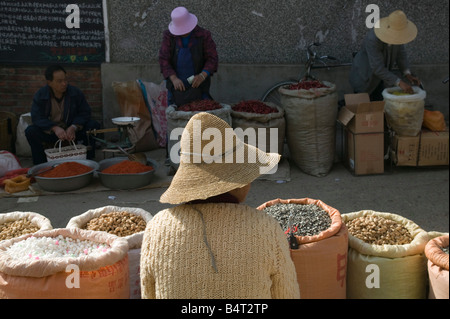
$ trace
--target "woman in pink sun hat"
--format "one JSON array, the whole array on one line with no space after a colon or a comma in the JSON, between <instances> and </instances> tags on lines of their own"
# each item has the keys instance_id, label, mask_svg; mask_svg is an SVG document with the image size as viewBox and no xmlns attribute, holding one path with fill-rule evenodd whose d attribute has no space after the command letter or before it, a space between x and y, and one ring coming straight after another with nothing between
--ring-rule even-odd
<instances>
[{"instance_id":1,"label":"woman in pink sun hat","mask_svg":"<svg viewBox=\"0 0 450 319\"><path fill-rule=\"evenodd\" d=\"M180 106L196 100L207 99L212 99L209 90L210 90L211 78L218 68L218 56L215 43L212 38L211 32L198 26L198 18L184 7L176 7L171 14L171 21L167 29L163 34L163 38L159 54L159 60L161 71L167 82L167 88L169 92L169 104L174 104Z\"/></svg>"}]
</instances>

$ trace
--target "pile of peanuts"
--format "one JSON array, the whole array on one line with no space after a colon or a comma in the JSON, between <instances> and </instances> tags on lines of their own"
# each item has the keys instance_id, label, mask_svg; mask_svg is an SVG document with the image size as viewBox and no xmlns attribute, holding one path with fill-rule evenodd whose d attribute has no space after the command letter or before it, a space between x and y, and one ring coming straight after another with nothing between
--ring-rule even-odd
<instances>
[{"instance_id":1,"label":"pile of peanuts","mask_svg":"<svg viewBox=\"0 0 450 319\"><path fill-rule=\"evenodd\" d=\"M413 239L410 233L404 226L397 222L380 216L366 216L362 217L358 217L352 220L346 222L346 225L350 234L355 237L367 243L377 245L402 245L411 243Z\"/></svg>"},{"instance_id":2,"label":"pile of peanuts","mask_svg":"<svg viewBox=\"0 0 450 319\"><path fill-rule=\"evenodd\" d=\"M39 231L39 227L38 227L33 224L26 218L22 218L17 220L0 224L0 241L10 239Z\"/></svg>"},{"instance_id":3,"label":"pile of peanuts","mask_svg":"<svg viewBox=\"0 0 450 319\"><path fill-rule=\"evenodd\" d=\"M113 212L105 213L97 217L90 220L86 225L85 229L90 230L98 231L102 231L121 237L125 237L145 230L146 226L145 220L140 216L123 211L121 212Z\"/></svg>"}]
</instances>

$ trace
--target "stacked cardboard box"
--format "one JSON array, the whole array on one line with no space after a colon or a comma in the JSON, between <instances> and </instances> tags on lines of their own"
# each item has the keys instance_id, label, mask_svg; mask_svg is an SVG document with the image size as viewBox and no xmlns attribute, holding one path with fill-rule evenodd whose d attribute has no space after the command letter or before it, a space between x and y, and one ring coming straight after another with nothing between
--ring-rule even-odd
<instances>
[{"instance_id":1,"label":"stacked cardboard box","mask_svg":"<svg viewBox=\"0 0 450 319\"><path fill-rule=\"evenodd\" d=\"M449 165L449 133L448 129L442 132L434 132L429 130L423 129L416 137L409 137L394 135L391 144L392 148L391 153L391 157L395 165L400 166L440 166Z\"/></svg>"},{"instance_id":2,"label":"stacked cardboard box","mask_svg":"<svg viewBox=\"0 0 450 319\"><path fill-rule=\"evenodd\" d=\"M362 93L360 94L349 94L345 95L345 106L342 107L338 115L338 121L343 124L345 128L344 139L344 163L353 174L358 175L380 174L384 173L384 102L377 101L371 102L368 94Z\"/></svg>"}]
</instances>

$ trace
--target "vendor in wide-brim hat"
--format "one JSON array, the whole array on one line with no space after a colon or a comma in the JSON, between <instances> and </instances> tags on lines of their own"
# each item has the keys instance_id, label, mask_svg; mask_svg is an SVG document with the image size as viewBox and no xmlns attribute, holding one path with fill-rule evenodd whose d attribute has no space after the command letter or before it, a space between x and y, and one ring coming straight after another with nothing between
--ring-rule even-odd
<instances>
[{"instance_id":1,"label":"vendor in wide-brim hat","mask_svg":"<svg viewBox=\"0 0 450 319\"><path fill-rule=\"evenodd\" d=\"M162 75L166 80L169 97L169 104L174 104L180 106L196 100L208 99L212 99L210 92L211 77L217 72L218 66L218 56L215 43L212 37L211 32L199 26L197 16L191 13L184 7L176 7L171 14L171 21L167 29L163 34L163 38L159 53L159 61Z\"/></svg>"},{"instance_id":2,"label":"vendor in wide-brim hat","mask_svg":"<svg viewBox=\"0 0 450 319\"><path fill-rule=\"evenodd\" d=\"M398 10L393 12L387 17L380 19L379 26L369 31L365 38L360 51L354 57L350 74L350 81L355 93L359 93L366 92L370 94L372 101L382 100L382 91L387 87L399 86L404 92L413 93L412 85L420 85L420 80L411 73L405 46L416 38L418 32L415 24L409 20L403 11ZM399 76L392 71L396 65L402 74Z\"/></svg>"},{"instance_id":3,"label":"vendor in wide-brim hat","mask_svg":"<svg viewBox=\"0 0 450 319\"><path fill-rule=\"evenodd\" d=\"M300 297L295 267L290 256L288 240L278 222L266 213L243 204L253 181L261 175L275 171L281 155L274 153L266 153L240 140L229 125L217 116L204 112L193 116L184 128L180 144L180 165L169 187L161 196L160 202L177 205L157 213L148 224L144 234L141 251L141 285L143 298L187 299L267 299L276 298L291 299Z\"/></svg>"}]
</instances>

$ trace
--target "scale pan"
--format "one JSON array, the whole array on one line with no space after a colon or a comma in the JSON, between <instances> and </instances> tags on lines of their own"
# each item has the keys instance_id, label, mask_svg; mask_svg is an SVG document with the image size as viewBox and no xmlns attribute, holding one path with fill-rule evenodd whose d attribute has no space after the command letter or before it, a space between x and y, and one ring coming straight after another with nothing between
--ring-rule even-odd
<instances>
[{"instance_id":1,"label":"scale pan","mask_svg":"<svg viewBox=\"0 0 450 319\"><path fill-rule=\"evenodd\" d=\"M120 125L126 125L135 124L140 121L140 118L138 117L118 117L112 119L113 124Z\"/></svg>"}]
</instances>

